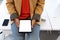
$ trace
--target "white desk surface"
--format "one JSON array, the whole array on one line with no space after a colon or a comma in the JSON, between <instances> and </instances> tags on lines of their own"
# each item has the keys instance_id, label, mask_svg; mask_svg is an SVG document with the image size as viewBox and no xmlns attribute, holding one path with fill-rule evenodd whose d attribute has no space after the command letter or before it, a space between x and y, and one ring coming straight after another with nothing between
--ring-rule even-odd
<instances>
[{"instance_id":1,"label":"white desk surface","mask_svg":"<svg viewBox=\"0 0 60 40\"><path fill-rule=\"evenodd\" d=\"M59 13L60 13L60 11L59 11L60 9L59 9L60 7L58 8L55 7L53 9L49 7L50 2L49 4L46 3L46 4L45 4L46 6L45 6L46 8L45 8L45 11L47 8L48 10L46 14L46 11L43 12L43 14L42 14L42 18L46 19L46 21L45 22L41 21L41 27L40 27L40 30L60 30L60 25L59 24L60 24L60 18L59 17L60 17ZM11 29L11 27L10 27L10 23L9 23L9 26L6 27L2 27L2 24L4 19L9 19L11 17L9 15L5 4L6 3L6 0L3 0L2 4L0 5L0 29L7 29L8 30L8 29ZM49 1L53 3L53 1ZM54 9L55 11L52 10ZM57 12L56 10L58 10ZM50 5L51 6L52 4ZM49 14L47 15L47 14ZM48 17L48 16L50 16Z\"/></svg>"},{"instance_id":2,"label":"white desk surface","mask_svg":"<svg viewBox=\"0 0 60 40\"><path fill-rule=\"evenodd\" d=\"M47 2L45 7L46 9L45 10L48 15L53 29L51 30L60 30L60 0L48 0L48 2Z\"/></svg>"},{"instance_id":3,"label":"white desk surface","mask_svg":"<svg viewBox=\"0 0 60 40\"><path fill-rule=\"evenodd\" d=\"M48 15L50 19L50 20L53 30L60 30L60 7L57 8L52 12L49 13L48 11Z\"/></svg>"}]
</instances>

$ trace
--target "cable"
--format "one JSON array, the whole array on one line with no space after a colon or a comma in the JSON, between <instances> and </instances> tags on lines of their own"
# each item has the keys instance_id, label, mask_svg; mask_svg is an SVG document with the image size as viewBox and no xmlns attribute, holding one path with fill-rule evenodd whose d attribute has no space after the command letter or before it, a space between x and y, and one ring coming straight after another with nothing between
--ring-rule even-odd
<instances>
[{"instance_id":1,"label":"cable","mask_svg":"<svg viewBox=\"0 0 60 40\"><path fill-rule=\"evenodd\" d=\"M53 31L53 28L49 17L48 14L47 10L45 10L49 21L52 29ZM50 31L51 33L51 30Z\"/></svg>"}]
</instances>

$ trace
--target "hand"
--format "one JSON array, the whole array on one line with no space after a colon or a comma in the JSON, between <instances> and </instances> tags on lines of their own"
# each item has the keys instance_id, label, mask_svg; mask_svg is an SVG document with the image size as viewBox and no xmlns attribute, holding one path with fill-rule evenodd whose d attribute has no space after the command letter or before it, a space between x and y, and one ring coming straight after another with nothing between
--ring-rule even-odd
<instances>
[{"instance_id":1,"label":"hand","mask_svg":"<svg viewBox=\"0 0 60 40\"><path fill-rule=\"evenodd\" d=\"M35 21L36 20L32 20L32 29L34 27Z\"/></svg>"},{"instance_id":2,"label":"hand","mask_svg":"<svg viewBox=\"0 0 60 40\"><path fill-rule=\"evenodd\" d=\"M20 22L18 18L17 19L16 17L15 22L17 26L18 28L20 23Z\"/></svg>"}]
</instances>

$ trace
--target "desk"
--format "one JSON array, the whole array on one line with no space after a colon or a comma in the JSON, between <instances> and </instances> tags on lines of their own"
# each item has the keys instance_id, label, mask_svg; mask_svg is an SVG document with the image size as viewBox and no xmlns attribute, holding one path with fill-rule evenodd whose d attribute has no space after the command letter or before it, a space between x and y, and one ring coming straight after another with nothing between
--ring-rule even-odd
<instances>
[{"instance_id":1,"label":"desk","mask_svg":"<svg viewBox=\"0 0 60 40\"><path fill-rule=\"evenodd\" d=\"M3 0L3 1L0 6L0 31L1 29L3 33L2 34L2 40L6 39L5 38L5 34L12 34L11 30L10 21L9 22L8 26L2 26L4 19L9 19L10 18L10 14L9 16L6 6L6 0Z\"/></svg>"},{"instance_id":2,"label":"desk","mask_svg":"<svg viewBox=\"0 0 60 40\"><path fill-rule=\"evenodd\" d=\"M11 29L10 20L8 26L2 26L3 19L0 20L1 21L0 25L1 23L0 27L0 31L1 29L3 33L2 34L2 40L6 39L5 38L5 34L12 34Z\"/></svg>"},{"instance_id":3,"label":"desk","mask_svg":"<svg viewBox=\"0 0 60 40\"><path fill-rule=\"evenodd\" d=\"M57 31L55 30L60 31L60 4L55 8L56 9L52 11L54 12L49 12L48 8L47 11L47 13L49 17L50 23L51 21L52 29L52 30Z\"/></svg>"}]
</instances>

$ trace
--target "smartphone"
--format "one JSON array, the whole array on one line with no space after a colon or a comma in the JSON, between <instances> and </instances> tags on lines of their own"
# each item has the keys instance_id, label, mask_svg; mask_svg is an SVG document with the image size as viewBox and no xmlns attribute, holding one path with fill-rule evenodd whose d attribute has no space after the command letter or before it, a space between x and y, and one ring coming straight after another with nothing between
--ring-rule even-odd
<instances>
[{"instance_id":1,"label":"smartphone","mask_svg":"<svg viewBox=\"0 0 60 40\"><path fill-rule=\"evenodd\" d=\"M10 19L5 19L3 22L2 26L8 26L9 20Z\"/></svg>"}]
</instances>

